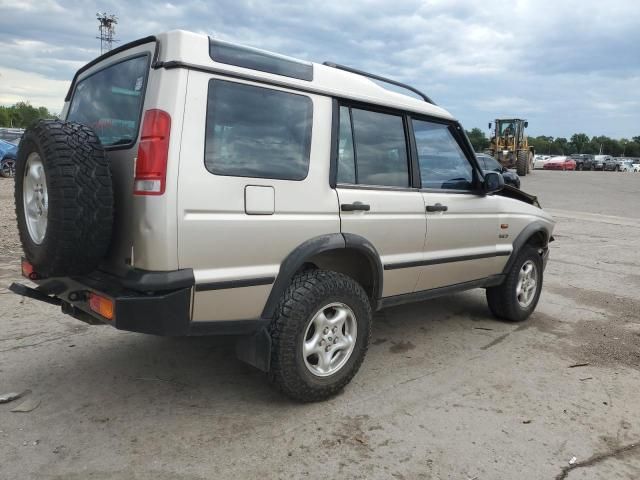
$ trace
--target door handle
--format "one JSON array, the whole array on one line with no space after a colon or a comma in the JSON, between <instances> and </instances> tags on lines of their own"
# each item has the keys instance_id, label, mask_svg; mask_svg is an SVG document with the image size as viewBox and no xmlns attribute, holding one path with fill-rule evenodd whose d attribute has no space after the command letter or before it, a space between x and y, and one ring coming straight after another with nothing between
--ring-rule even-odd
<instances>
[{"instance_id":1,"label":"door handle","mask_svg":"<svg viewBox=\"0 0 640 480\"><path fill-rule=\"evenodd\" d=\"M436 205L427 205L426 207L426 211L429 212L444 212L448 210L448 207L439 203L434 204Z\"/></svg>"},{"instance_id":2,"label":"door handle","mask_svg":"<svg viewBox=\"0 0 640 480\"><path fill-rule=\"evenodd\" d=\"M371 205L362 203L362 202L357 201L349 204L341 204L341 210L344 211L368 211L370 210L370 206Z\"/></svg>"}]
</instances>

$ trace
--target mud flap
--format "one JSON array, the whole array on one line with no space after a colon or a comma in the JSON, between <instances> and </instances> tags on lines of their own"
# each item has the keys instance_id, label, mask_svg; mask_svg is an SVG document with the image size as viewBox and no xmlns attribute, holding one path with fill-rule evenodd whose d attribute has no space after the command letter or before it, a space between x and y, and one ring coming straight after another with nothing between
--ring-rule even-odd
<instances>
[{"instance_id":1,"label":"mud flap","mask_svg":"<svg viewBox=\"0 0 640 480\"><path fill-rule=\"evenodd\" d=\"M262 328L252 335L240 337L236 343L236 354L238 359L263 371L268 372L270 368L271 350L271 336L266 328Z\"/></svg>"}]
</instances>

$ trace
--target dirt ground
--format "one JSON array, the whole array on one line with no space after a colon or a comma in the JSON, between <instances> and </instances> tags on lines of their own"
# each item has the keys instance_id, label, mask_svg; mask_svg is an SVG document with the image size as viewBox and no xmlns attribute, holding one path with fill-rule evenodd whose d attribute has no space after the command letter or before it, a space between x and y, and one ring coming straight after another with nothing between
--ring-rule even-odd
<instances>
[{"instance_id":1,"label":"dirt ground","mask_svg":"<svg viewBox=\"0 0 640 480\"><path fill-rule=\"evenodd\" d=\"M523 189L536 195L559 221L537 313L520 325L493 320L480 290L387 310L376 315L370 351L360 372L343 394L323 403L304 405L293 403L272 390L263 374L236 360L229 338L160 338L84 324L60 313L58 308L10 294L5 287L19 278L19 248L13 218L12 182L0 178L0 392L31 390L25 399L39 405L32 412L11 412L22 400L0 405L0 478L5 479L247 479L350 478L373 479L640 479L640 174L538 171L522 179Z\"/></svg>"}]
</instances>

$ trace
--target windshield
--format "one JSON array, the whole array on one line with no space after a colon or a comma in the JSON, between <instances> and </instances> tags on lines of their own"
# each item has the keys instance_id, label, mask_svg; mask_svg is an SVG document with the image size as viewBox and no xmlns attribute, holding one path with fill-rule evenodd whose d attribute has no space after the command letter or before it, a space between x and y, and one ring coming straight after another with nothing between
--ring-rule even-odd
<instances>
[{"instance_id":1,"label":"windshield","mask_svg":"<svg viewBox=\"0 0 640 480\"><path fill-rule=\"evenodd\" d=\"M4 154L8 152L15 151L17 147L13 144L9 142L2 140L0 140L0 154Z\"/></svg>"},{"instance_id":2,"label":"windshield","mask_svg":"<svg viewBox=\"0 0 640 480\"><path fill-rule=\"evenodd\" d=\"M69 110L67 120L82 123L92 128L99 137L104 146L130 145L136 142L146 80L149 69L149 59L148 54L119 62L103 69L80 81L76 86Z\"/></svg>"},{"instance_id":3,"label":"windshield","mask_svg":"<svg viewBox=\"0 0 640 480\"><path fill-rule=\"evenodd\" d=\"M503 167L502 166L495 158L486 156L484 157L485 161L486 169L489 170L498 172L502 172Z\"/></svg>"},{"instance_id":4,"label":"windshield","mask_svg":"<svg viewBox=\"0 0 640 480\"><path fill-rule=\"evenodd\" d=\"M515 122L509 121L502 121L504 122L500 122L499 130L499 134L500 136L511 135L515 135Z\"/></svg>"}]
</instances>

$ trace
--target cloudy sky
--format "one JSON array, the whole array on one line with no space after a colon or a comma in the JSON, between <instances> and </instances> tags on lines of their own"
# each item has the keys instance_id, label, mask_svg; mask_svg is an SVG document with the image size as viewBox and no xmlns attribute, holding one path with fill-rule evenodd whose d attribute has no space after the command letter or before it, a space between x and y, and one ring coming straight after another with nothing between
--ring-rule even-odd
<instances>
[{"instance_id":1,"label":"cloudy sky","mask_svg":"<svg viewBox=\"0 0 640 480\"><path fill-rule=\"evenodd\" d=\"M183 28L317 62L329 60L393 77L417 86L461 120L466 128L483 127L497 116L521 116L529 119L531 135L568 136L575 132L623 137L640 136L640 3L636 0L385 0L328 0L318 1L200 0L166 3L160 1L0 0L0 104L11 104L22 99L60 112L64 95L75 70L99 54L96 11L118 14L117 38L124 42L165 30Z\"/></svg>"}]
</instances>

